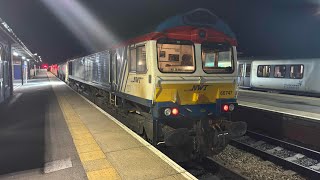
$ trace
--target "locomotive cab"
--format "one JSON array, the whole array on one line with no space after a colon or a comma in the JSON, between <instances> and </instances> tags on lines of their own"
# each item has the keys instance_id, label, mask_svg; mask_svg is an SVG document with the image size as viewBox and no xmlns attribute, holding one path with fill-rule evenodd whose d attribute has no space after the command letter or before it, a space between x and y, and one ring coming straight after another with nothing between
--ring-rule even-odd
<instances>
[{"instance_id":1,"label":"locomotive cab","mask_svg":"<svg viewBox=\"0 0 320 180\"><path fill-rule=\"evenodd\" d=\"M242 122L231 122L229 118L231 112L235 110L237 106L236 97L236 70L236 48L229 43L215 42L209 42L195 43L191 41L160 39L155 44L157 51L157 69L155 72L155 87L153 117L157 119L162 129L161 134L157 136L163 136L163 140L166 145L185 148L186 144L192 142L194 154L205 156L219 153L224 149L230 139L234 137L243 135L246 131L246 124Z\"/></svg>"}]
</instances>

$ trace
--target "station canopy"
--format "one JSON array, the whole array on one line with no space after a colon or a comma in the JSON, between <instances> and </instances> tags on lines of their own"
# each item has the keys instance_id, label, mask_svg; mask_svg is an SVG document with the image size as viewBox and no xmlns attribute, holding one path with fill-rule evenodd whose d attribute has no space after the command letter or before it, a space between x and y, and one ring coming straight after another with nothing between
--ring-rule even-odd
<instances>
[{"instance_id":1,"label":"station canopy","mask_svg":"<svg viewBox=\"0 0 320 180\"><path fill-rule=\"evenodd\" d=\"M13 31L8 25L7 23L0 18L0 33L3 34L8 37L11 42L12 52L12 53L14 52L18 53L19 56L24 57L27 59L32 60L38 63L37 56L32 53L24 44L16 35Z\"/></svg>"}]
</instances>

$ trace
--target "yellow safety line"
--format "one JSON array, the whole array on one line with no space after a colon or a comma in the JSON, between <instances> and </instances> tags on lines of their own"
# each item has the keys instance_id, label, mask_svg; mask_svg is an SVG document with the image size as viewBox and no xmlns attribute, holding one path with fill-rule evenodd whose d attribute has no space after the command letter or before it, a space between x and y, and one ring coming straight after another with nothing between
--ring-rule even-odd
<instances>
[{"instance_id":1,"label":"yellow safety line","mask_svg":"<svg viewBox=\"0 0 320 180\"><path fill-rule=\"evenodd\" d=\"M107 160L105 155L86 126L84 124L65 97L56 95L60 106L72 137L79 156L86 173L89 180L104 179L121 179L121 178L115 169L111 165L111 163Z\"/></svg>"}]
</instances>

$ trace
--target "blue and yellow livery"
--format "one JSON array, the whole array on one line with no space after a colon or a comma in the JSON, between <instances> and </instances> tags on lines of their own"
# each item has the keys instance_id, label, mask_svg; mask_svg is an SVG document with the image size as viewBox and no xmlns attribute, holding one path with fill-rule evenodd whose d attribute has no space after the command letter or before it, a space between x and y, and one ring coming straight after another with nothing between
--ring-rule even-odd
<instances>
[{"instance_id":1,"label":"blue and yellow livery","mask_svg":"<svg viewBox=\"0 0 320 180\"><path fill-rule=\"evenodd\" d=\"M234 35L228 26L223 21L206 9L197 9L190 12L172 17L160 24L154 31L129 40L107 50L84 57L69 60L66 64L65 71L68 75L63 76L70 86L81 92L86 92L94 99L103 97L109 108L114 107L118 112L122 112L129 117L124 122L155 145L163 144L183 150L190 157L199 157L217 153L223 150L230 138L243 135L246 130L246 124L242 122L231 122L228 118L230 113L237 108L236 95L236 61L237 56L236 47L237 43Z\"/></svg>"}]
</instances>

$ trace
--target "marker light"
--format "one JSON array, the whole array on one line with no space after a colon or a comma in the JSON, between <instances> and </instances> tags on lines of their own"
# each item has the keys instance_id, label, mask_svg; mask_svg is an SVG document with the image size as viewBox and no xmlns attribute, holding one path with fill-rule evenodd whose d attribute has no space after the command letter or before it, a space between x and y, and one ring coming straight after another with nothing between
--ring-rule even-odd
<instances>
[{"instance_id":1,"label":"marker light","mask_svg":"<svg viewBox=\"0 0 320 180\"><path fill-rule=\"evenodd\" d=\"M179 110L176 108L172 108L172 115L178 115L179 114Z\"/></svg>"},{"instance_id":2,"label":"marker light","mask_svg":"<svg viewBox=\"0 0 320 180\"><path fill-rule=\"evenodd\" d=\"M235 108L234 104L230 104L229 107L229 111L233 111Z\"/></svg>"},{"instance_id":3,"label":"marker light","mask_svg":"<svg viewBox=\"0 0 320 180\"><path fill-rule=\"evenodd\" d=\"M226 103L224 106L223 104L223 111L227 112L228 110L229 112L229 107Z\"/></svg>"},{"instance_id":4,"label":"marker light","mask_svg":"<svg viewBox=\"0 0 320 180\"><path fill-rule=\"evenodd\" d=\"M171 114L171 109L170 108L166 108L164 111L165 116L170 116Z\"/></svg>"}]
</instances>

